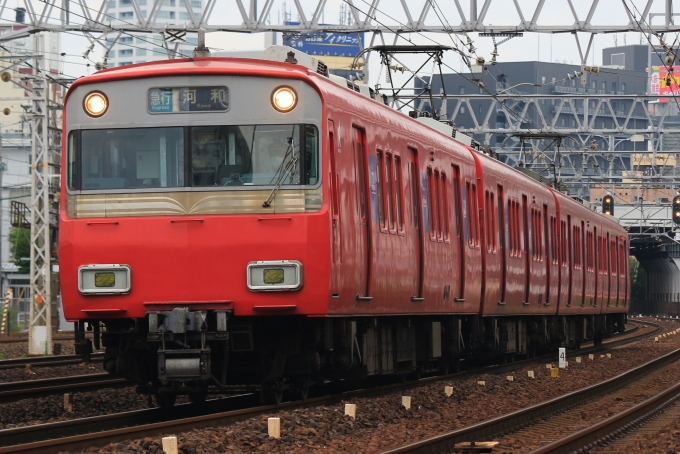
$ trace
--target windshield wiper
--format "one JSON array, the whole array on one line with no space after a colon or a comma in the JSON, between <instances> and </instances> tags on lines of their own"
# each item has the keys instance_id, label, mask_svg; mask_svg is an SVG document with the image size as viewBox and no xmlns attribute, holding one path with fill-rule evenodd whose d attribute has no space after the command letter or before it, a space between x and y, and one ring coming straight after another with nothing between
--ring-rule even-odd
<instances>
[{"instance_id":1,"label":"windshield wiper","mask_svg":"<svg viewBox=\"0 0 680 454\"><path fill-rule=\"evenodd\" d=\"M288 143L288 147L286 151L284 160L279 167L279 169L283 168L276 182L274 187L267 198L263 203L262 207L268 208L275 197L276 194L280 187L288 176L296 167L299 157L299 153L295 153L295 146L293 136L287 138ZM292 155L292 159L289 161L285 160Z\"/></svg>"}]
</instances>

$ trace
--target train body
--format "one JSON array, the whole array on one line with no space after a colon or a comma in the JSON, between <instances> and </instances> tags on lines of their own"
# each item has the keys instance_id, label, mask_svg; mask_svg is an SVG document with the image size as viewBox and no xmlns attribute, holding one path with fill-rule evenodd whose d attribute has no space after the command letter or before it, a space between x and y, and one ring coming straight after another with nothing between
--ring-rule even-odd
<instances>
[{"instance_id":1,"label":"train body","mask_svg":"<svg viewBox=\"0 0 680 454\"><path fill-rule=\"evenodd\" d=\"M229 58L196 58L127 66L103 71L74 82L65 103L59 250L64 317L76 323L79 351L90 350L84 329L94 329L96 345L104 344L106 371L138 381L142 392L155 393L161 404L170 406L178 393L201 401L209 389L240 383L256 384L277 401L286 388L304 393L314 383L343 378L446 370L464 357L529 355L538 348L560 345L575 347L588 338L598 340L624 328L629 298L627 233L615 221L432 128L361 93L351 82L344 86L306 66L282 61ZM88 112L92 105L105 111Z\"/></svg>"}]
</instances>

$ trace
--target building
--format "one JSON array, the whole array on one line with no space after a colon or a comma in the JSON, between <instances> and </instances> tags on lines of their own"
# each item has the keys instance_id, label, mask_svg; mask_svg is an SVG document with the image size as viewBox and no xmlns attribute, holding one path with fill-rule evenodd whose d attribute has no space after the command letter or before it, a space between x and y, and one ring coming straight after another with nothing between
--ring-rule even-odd
<instances>
[{"instance_id":1,"label":"building","mask_svg":"<svg viewBox=\"0 0 680 454\"><path fill-rule=\"evenodd\" d=\"M123 66L136 63L168 59L174 56L181 57L190 57L197 44L197 38L193 36L185 36L183 41L172 41L170 34L166 34L168 41L164 41L164 37L158 34L144 33L123 33L117 39L108 54L108 67ZM192 21L184 0L165 0L162 6L155 13L155 21L159 26L164 24L172 31L174 25L178 31ZM108 0L108 9L107 14L113 23L135 23L138 19L131 0ZM200 19L204 11L206 0L190 0L189 3L196 20ZM153 5L153 0L137 0L142 17L146 19ZM113 42L117 34L112 34L106 39L109 43Z\"/></svg>"},{"instance_id":2,"label":"building","mask_svg":"<svg viewBox=\"0 0 680 454\"><path fill-rule=\"evenodd\" d=\"M581 78L573 76L582 70L578 65L537 61L519 62L503 62L488 66L480 73L473 74L487 89L481 89L469 74L443 74L443 90L448 94L484 95L503 92L547 96L522 113L520 103L515 110L522 115L522 127L527 129L538 128L541 118L552 118L560 103L560 97L572 94L614 95L634 95L647 93L647 46L637 46L603 49L603 61L611 68L598 74L588 73L584 85ZM633 167L632 156L629 152L618 155L614 164L596 150L621 151L646 151L648 146L646 139L641 143L633 142L627 135L594 136L587 153L577 148L575 141L563 141L561 175L575 182L568 187L572 193L590 201L590 189L593 185L589 178L600 175L603 169L608 169L613 182L621 181ZM499 153L508 164L515 165L521 144L520 139L502 134L475 134L475 140L486 144ZM603 108L594 113L595 106L589 106L588 112L591 116L596 114L595 127L605 129L614 128L614 115L620 123L628 116L632 100L611 100L613 113ZM471 99L469 106L461 106L455 114L455 126L462 128L475 128L480 116L488 110L489 102L487 97L487 101ZM578 127L574 114L584 114L583 101L575 101L574 106L563 106L554 124L557 129L574 129ZM489 121L489 127L498 129L509 128L508 115L498 104ZM648 117L639 103L631 114L630 125L638 129L645 129L648 125ZM453 119L456 102L449 102L441 113L442 119ZM442 81L438 75L432 79L432 93L442 93ZM417 106L420 111L431 112L428 99L425 95ZM550 176L549 163L540 162L545 169L544 176ZM435 100L435 110L442 109L442 102ZM423 83L416 79L416 88L423 88ZM548 152L556 146L545 142ZM534 158L530 155L527 162Z\"/></svg>"}]
</instances>

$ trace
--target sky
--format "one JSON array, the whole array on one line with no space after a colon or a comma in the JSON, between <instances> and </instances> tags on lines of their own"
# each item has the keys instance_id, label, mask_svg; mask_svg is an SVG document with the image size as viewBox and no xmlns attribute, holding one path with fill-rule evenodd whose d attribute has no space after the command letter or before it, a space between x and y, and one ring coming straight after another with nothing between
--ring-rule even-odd
<instances>
[{"instance_id":1,"label":"sky","mask_svg":"<svg viewBox=\"0 0 680 454\"><path fill-rule=\"evenodd\" d=\"M498 46L498 61L555 61L579 64L580 58L574 35L570 33L551 34L525 33L523 37L514 38ZM62 34L62 51L67 53L62 71L64 75L78 77L94 72L94 62L102 60L103 50L99 45L94 48L87 59L82 57L90 43L79 34ZM600 0L591 22L596 25L624 24L628 22L625 7L637 15L645 8L646 0ZM207 34L207 45L216 50L250 50L264 47L265 37L263 33L250 34L216 32ZM431 3L432 7L425 21L425 25L460 24L462 20L452 0L406 0L413 16L418 16L426 1ZM601 65L601 53L603 48L617 45L646 43L646 38L639 33L620 33L616 34L600 34L595 36L587 64ZM538 20L538 25L572 25L575 20L566 0L551 0L546 3ZM502 25L516 25L521 21L512 0L492 0L485 18L485 24ZM380 0L375 15L375 21L391 28L397 26L408 29L406 16L397 0ZM218 0L209 21L210 25L225 24L239 24L242 20L234 0ZM402 35L414 44L427 44L460 45L465 36L452 36L442 33L414 33ZM273 24L283 23L287 11L291 20L298 20L294 0L275 0L268 16L269 22ZM321 22L332 24L338 23L342 6L348 7L344 0L327 0ZM474 33L469 36L473 41L476 56L482 56L489 62L493 48L492 38L479 37ZM460 58L455 52L446 52L443 63L454 71L467 71ZM539 0L517 0L525 20L530 20ZM7 8L0 18L4 23L14 20L14 7L23 5L25 1L7 0ZM579 19L585 18L593 0L572 0ZM317 4L316 0L300 0L306 17L310 19ZM371 76L369 83L373 86L378 80L378 58L373 58L370 66ZM82 22L80 6L71 0L71 17L73 22ZM664 13L665 0L655 0L650 11L654 13ZM354 5L362 12L368 10L369 0L354 0ZM101 6L101 0L86 0L85 4L94 11ZM461 10L467 15L470 10L470 0L460 0ZM587 45L589 34L579 34L584 52ZM42 11L43 1L29 0L37 11ZM417 65L420 60L416 58L406 58L407 66ZM394 35L387 33L385 37L386 43L392 43ZM60 12L59 8L53 8L52 17L57 18ZM250 0L243 0L244 7L249 8ZM407 44L403 37L398 43ZM484 1L478 0L480 10ZM262 7L264 0L260 0L258 6Z\"/></svg>"}]
</instances>

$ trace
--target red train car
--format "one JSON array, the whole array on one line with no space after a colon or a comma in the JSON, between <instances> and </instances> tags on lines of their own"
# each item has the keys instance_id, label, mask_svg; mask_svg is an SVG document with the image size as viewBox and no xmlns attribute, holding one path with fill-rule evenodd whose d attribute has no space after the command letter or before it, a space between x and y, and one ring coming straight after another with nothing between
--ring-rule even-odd
<instances>
[{"instance_id":1,"label":"red train car","mask_svg":"<svg viewBox=\"0 0 680 454\"><path fill-rule=\"evenodd\" d=\"M386 106L369 89L330 77L320 61L281 46L266 50L262 59L198 58L134 65L102 71L74 82L66 98L59 248L63 306L66 318L77 323L77 342L81 353L92 349L82 332L93 329L96 347L104 346L106 371L138 381L140 392L156 394L159 405L173 405L176 394L188 394L194 402L204 399L208 389L238 383L257 384L265 395L279 401L285 389L305 394L310 386L328 379L388 374L415 374L445 370L469 355L512 356L559 345L578 346L584 339L599 339L624 328L629 293L627 233L617 223L558 192L452 139L445 126L430 119L412 119Z\"/></svg>"}]
</instances>

